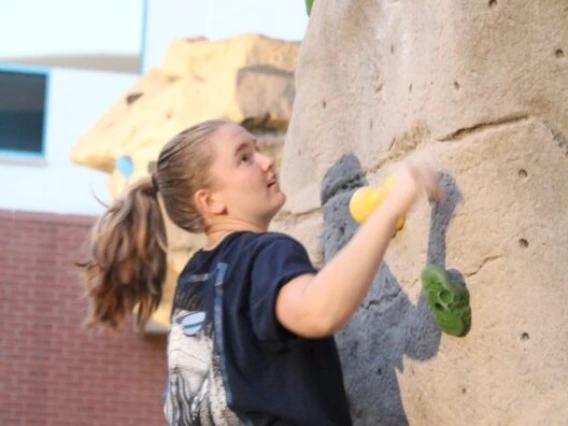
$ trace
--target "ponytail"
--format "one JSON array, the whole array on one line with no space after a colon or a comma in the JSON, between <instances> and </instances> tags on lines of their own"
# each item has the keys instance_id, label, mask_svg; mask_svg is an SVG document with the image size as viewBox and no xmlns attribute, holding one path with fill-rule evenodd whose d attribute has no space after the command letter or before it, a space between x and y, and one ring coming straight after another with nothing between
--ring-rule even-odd
<instances>
[{"instance_id":1,"label":"ponytail","mask_svg":"<svg viewBox=\"0 0 568 426\"><path fill-rule=\"evenodd\" d=\"M144 178L133 185L126 194L107 210L94 226L89 237L87 260L77 264L83 270L87 296L91 303L91 312L85 323L88 328L100 325L116 329L128 314L134 311L137 327L142 327L159 305L162 295L162 288L166 275L166 246L167 242L165 225L153 180L149 178Z\"/></svg>"},{"instance_id":2,"label":"ponytail","mask_svg":"<svg viewBox=\"0 0 568 426\"><path fill-rule=\"evenodd\" d=\"M89 327L101 325L116 329L128 314L134 311L138 328L143 326L160 304L167 268L167 243L165 222L158 199L158 187L164 208L173 224L188 232L204 232L204 221L194 205L192 199L197 190L211 186L210 172L213 161L212 150L208 142L213 134L229 122L221 120L211 120L194 125L175 136L161 149L152 178L144 178L133 185L96 223L91 233L86 261L78 264L83 270L87 296L90 300L92 309L85 325Z\"/></svg>"}]
</instances>

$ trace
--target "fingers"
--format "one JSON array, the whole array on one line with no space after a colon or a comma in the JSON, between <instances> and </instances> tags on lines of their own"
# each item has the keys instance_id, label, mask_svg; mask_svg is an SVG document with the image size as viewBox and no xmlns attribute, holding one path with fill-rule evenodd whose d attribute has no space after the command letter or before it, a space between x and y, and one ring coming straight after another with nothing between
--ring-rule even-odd
<instances>
[{"instance_id":1,"label":"fingers","mask_svg":"<svg viewBox=\"0 0 568 426\"><path fill-rule=\"evenodd\" d=\"M411 168L417 185L423 189L430 201L444 202L445 197L445 193L440 183L440 179L439 175L427 167L412 165Z\"/></svg>"},{"instance_id":2,"label":"fingers","mask_svg":"<svg viewBox=\"0 0 568 426\"><path fill-rule=\"evenodd\" d=\"M445 195L440 183L439 175L428 168L407 162L403 162L396 173L393 185L390 192L392 194L389 198L394 209L398 211L400 215L405 215L423 192L431 201L443 202Z\"/></svg>"},{"instance_id":3,"label":"fingers","mask_svg":"<svg viewBox=\"0 0 568 426\"><path fill-rule=\"evenodd\" d=\"M433 173L429 172L427 177L424 178L424 188L429 199L429 200L434 201L441 202L445 199L445 194L442 187L441 187L438 174Z\"/></svg>"}]
</instances>

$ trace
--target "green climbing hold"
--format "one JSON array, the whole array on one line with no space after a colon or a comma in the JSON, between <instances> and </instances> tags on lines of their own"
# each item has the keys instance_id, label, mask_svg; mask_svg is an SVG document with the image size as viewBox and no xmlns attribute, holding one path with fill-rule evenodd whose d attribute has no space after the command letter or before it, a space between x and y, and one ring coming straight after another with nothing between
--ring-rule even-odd
<instances>
[{"instance_id":1,"label":"green climbing hold","mask_svg":"<svg viewBox=\"0 0 568 426\"><path fill-rule=\"evenodd\" d=\"M422 272L421 277L423 288L435 320L442 331L447 334L460 337L467 334L471 325L471 310L469 300L469 293L462 278L456 274L450 272L438 265L429 265Z\"/></svg>"},{"instance_id":2,"label":"green climbing hold","mask_svg":"<svg viewBox=\"0 0 568 426\"><path fill-rule=\"evenodd\" d=\"M314 0L305 0L307 15L310 16Z\"/></svg>"}]
</instances>

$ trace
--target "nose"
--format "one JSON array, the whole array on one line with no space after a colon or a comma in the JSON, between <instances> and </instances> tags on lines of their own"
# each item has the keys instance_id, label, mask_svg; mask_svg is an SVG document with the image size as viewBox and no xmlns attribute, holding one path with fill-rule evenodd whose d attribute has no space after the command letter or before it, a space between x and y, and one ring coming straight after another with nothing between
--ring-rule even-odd
<instances>
[{"instance_id":1,"label":"nose","mask_svg":"<svg viewBox=\"0 0 568 426\"><path fill-rule=\"evenodd\" d=\"M259 161L261 168L265 171L267 171L273 168L274 164L274 159L269 155L262 153L258 153Z\"/></svg>"}]
</instances>

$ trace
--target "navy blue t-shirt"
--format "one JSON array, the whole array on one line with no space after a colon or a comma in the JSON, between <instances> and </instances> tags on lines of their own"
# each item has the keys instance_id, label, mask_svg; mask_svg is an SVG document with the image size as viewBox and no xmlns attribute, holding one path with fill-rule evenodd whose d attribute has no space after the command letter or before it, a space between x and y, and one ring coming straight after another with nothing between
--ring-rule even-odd
<instances>
[{"instance_id":1,"label":"navy blue t-shirt","mask_svg":"<svg viewBox=\"0 0 568 426\"><path fill-rule=\"evenodd\" d=\"M333 338L307 339L293 334L280 325L275 314L276 297L281 287L295 277L308 273L316 273L303 246L288 236L278 233L237 232L228 236L214 250L197 252L188 263L180 276L174 299L168 345L168 381L165 408L166 417L170 425L241 425L283 426L287 425L324 426L330 425L349 426L351 422L344 386L340 361Z\"/></svg>"}]
</instances>

